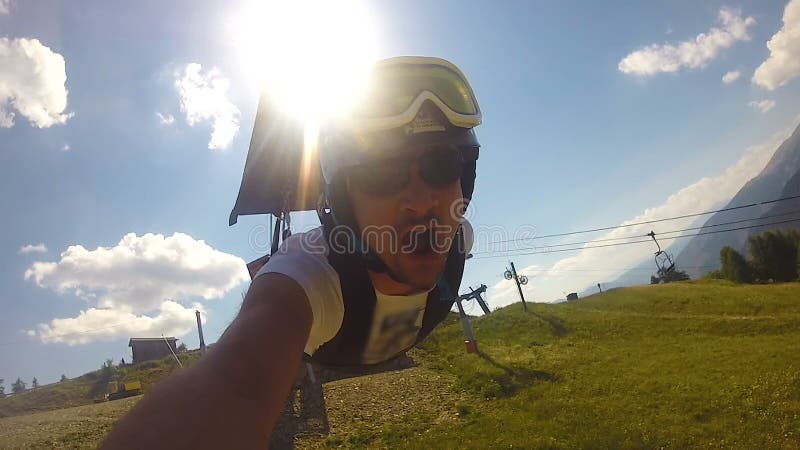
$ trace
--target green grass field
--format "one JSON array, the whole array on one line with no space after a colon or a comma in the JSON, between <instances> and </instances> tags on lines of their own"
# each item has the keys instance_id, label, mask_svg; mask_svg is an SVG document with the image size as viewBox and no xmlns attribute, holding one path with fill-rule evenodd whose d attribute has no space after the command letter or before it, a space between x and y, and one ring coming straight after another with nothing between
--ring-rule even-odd
<instances>
[{"instance_id":1,"label":"green grass field","mask_svg":"<svg viewBox=\"0 0 800 450\"><path fill-rule=\"evenodd\" d=\"M734 285L719 280L617 289L567 304L531 304L526 314L518 303L471 321L483 356L465 354L461 326L455 319L438 328L412 356L420 366L400 372L333 382L324 387L331 432L326 436L299 437L297 448L355 447L434 448L681 448L691 447L800 449L800 283L769 285ZM0 445L14 433L13 418L0 419ZM57 436L37 436L38 442L65 442ZM0 413L9 413L7 399L0 401ZM95 433L98 442L107 431L107 425ZM388 402L383 399L399 392L399 399ZM16 446L30 445L13 438ZM19 404L15 412L27 412Z\"/></svg>"},{"instance_id":2,"label":"green grass field","mask_svg":"<svg viewBox=\"0 0 800 450\"><path fill-rule=\"evenodd\" d=\"M474 447L540 446L546 448L683 448L687 447L800 448L800 284L737 286L722 282L697 282L618 289L565 305L532 305L528 314L521 313L521 305L514 305L475 322L475 332L487 360L476 360L452 345L461 332L456 325L443 329L426 344L425 363L456 375L461 388L484 398L464 420L462 426L427 432L418 444L439 446L444 442L458 442Z\"/></svg>"}]
</instances>

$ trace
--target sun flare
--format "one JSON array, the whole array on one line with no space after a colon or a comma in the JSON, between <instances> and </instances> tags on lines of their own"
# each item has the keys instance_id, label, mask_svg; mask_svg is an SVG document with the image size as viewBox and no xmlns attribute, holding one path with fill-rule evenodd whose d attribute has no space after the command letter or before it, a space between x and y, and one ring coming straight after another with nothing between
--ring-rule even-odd
<instances>
[{"instance_id":1,"label":"sun flare","mask_svg":"<svg viewBox=\"0 0 800 450\"><path fill-rule=\"evenodd\" d=\"M365 84L369 67L376 58L377 46L374 20L364 2L356 0L334 2L313 0L293 1L274 1L253 1L246 5L232 24L240 61L247 74L288 113L307 122L317 122L342 113L357 99L361 87Z\"/></svg>"}]
</instances>

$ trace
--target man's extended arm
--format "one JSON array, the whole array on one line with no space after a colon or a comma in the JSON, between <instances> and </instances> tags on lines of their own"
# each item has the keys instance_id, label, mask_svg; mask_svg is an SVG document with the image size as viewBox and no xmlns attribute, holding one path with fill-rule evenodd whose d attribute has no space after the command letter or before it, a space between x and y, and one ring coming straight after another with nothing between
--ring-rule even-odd
<instances>
[{"instance_id":1,"label":"man's extended arm","mask_svg":"<svg viewBox=\"0 0 800 450\"><path fill-rule=\"evenodd\" d=\"M146 395L117 425L104 444L103 448L265 448L273 426L282 410L300 365L304 347L309 335L313 317L306 295L297 283L286 275L267 273L255 279L246 296L239 314L213 348L196 364L171 376Z\"/></svg>"}]
</instances>

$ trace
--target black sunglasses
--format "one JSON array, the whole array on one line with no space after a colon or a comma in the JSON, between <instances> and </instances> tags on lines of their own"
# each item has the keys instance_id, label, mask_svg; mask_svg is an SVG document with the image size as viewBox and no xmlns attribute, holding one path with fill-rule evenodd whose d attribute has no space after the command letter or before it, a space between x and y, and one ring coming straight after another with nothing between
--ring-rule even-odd
<instances>
[{"instance_id":1,"label":"black sunglasses","mask_svg":"<svg viewBox=\"0 0 800 450\"><path fill-rule=\"evenodd\" d=\"M391 159L353 167L348 171L349 179L352 185L363 192L378 196L388 196L395 195L403 190L408 184L410 180L410 165L414 162L419 162L419 176L431 188L438 189L448 186L460 179L464 164L464 155L459 149L451 147L442 147L427 151L419 158L411 159Z\"/></svg>"}]
</instances>

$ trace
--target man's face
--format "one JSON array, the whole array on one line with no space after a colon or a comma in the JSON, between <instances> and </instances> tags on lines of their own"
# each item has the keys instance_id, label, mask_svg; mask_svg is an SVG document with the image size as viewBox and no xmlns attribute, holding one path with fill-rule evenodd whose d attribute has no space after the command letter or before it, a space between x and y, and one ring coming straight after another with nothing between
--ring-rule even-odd
<instances>
[{"instance_id":1,"label":"man's face","mask_svg":"<svg viewBox=\"0 0 800 450\"><path fill-rule=\"evenodd\" d=\"M391 271L396 279L416 291L428 290L435 286L443 271L449 250L461 219L463 196L459 179L441 186L432 186L420 176L420 160L429 150L416 149L409 152L411 162L391 163L391 170L407 170L409 175L408 181L399 192L387 195L366 189L358 183L348 182L348 190L353 211L364 241ZM388 167L378 165L375 170L388 170ZM452 151L452 157L456 159L456 154Z\"/></svg>"}]
</instances>

